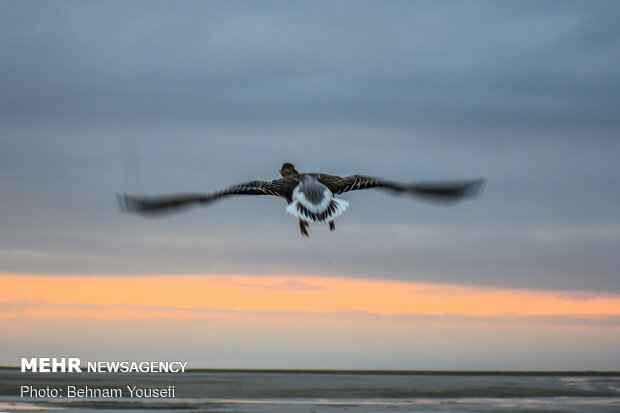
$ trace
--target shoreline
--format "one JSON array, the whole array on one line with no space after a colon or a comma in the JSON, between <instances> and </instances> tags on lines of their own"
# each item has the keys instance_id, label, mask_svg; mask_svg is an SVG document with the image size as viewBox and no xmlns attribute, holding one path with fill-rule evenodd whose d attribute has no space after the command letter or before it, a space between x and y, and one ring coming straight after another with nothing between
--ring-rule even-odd
<instances>
[{"instance_id":1,"label":"shoreline","mask_svg":"<svg viewBox=\"0 0 620 413\"><path fill-rule=\"evenodd\" d=\"M323 369L255 369L230 368L192 368L185 371L186 374L197 373L216 373L271 374L324 374L347 375L406 375L429 376L620 376L620 371L584 370L556 370L542 371L525 370L521 371L517 370L415 370L376 370L370 369L366 370L362 369L358 370L346 369L341 370ZM16 371L20 373L20 367L14 366L0 366L0 370ZM56 373L33 373L36 374L72 374L58 372ZM108 372L90 373L93 374L108 374ZM24 372L24 374L34 374L30 372Z\"/></svg>"}]
</instances>

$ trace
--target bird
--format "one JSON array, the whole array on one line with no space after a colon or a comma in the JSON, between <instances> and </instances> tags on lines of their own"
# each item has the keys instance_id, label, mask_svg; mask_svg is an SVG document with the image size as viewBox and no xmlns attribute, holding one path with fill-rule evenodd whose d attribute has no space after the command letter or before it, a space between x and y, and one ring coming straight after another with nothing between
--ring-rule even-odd
<instances>
[{"instance_id":1,"label":"bird","mask_svg":"<svg viewBox=\"0 0 620 413\"><path fill-rule=\"evenodd\" d=\"M207 193L190 193L155 196L139 196L124 194L116 194L121 212L133 213L148 216L177 211L192 206L206 206L220 199L236 195L270 195L283 198L287 201L286 212L298 218L301 235L308 237L308 223L328 224L331 232L335 230L334 220L344 213L349 206L348 201L335 197L346 192L372 188L379 188L396 195L409 194L421 199L449 203L477 196L485 180L481 178L457 181L445 181L402 183L364 175L339 176L322 173L299 173L291 162L284 162L279 172L281 177L272 181L255 180L230 186L218 191Z\"/></svg>"}]
</instances>

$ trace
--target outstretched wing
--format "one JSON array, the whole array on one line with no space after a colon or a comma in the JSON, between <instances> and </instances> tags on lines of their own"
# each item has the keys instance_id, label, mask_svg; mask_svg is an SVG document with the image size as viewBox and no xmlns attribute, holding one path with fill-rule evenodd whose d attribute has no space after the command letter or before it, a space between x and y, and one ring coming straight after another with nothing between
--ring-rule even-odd
<instances>
[{"instance_id":1,"label":"outstretched wing","mask_svg":"<svg viewBox=\"0 0 620 413\"><path fill-rule=\"evenodd\" d=\"M379 188L388 190L396 194L408 194L427 199L432 200L448 202L453 202L464 198L477 196L484 182L484 179L478 179L458 181L417 182L413 183L401 183L368 176L359 175L355 175L344 177L322 174L316 174L317 179L324 184L335 194L339 194L350 191L373 188Z\"/></svg>"},{"instance_id":2,"label":"outstretched wing","mask_svg":"<svg viewBox=\"0 0 620 413\"><path fill-rule=\"evenodd\" d=\"M117 196L121 211L125 212L145 214L153 215L161 213L174 212L181 209L195 205L206 206L215 201L221 198L234 195L272 195L290 199L295 182L285 178L272 181L252 181L245 183L234 185L220 191L209 193L195 193L157 196L133 196L125 194Z\"/></svg>"}]
</instances>

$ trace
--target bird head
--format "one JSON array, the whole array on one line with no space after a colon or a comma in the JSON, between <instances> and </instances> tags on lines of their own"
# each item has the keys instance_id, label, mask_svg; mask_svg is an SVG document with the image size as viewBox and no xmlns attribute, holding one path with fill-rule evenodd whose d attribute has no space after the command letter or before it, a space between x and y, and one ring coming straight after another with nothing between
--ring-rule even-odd
<instances>
[{"instance_id":1,"label":"bird head","mask_svg":"<svg viewBox=\"0 0 620 413\"><path fill-rule=\"evenodd\" d=\"M299 175L299 172L297 171L292 163L284 163L279 171L279 172L283 177L291 175Z\"/></svg>"}]
</instances>

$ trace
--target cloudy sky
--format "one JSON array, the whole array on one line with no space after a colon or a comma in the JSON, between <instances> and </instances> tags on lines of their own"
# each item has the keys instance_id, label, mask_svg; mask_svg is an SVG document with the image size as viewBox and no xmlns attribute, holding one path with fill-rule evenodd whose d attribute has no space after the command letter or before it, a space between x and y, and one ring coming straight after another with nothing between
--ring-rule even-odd
<instances>
[{"instance_id":1,"label":"cloudy sky","mask_svg":"<svg viewBox=\"0 0 620 413\"><path fill-rule=\"evenodd\" d=\"M620 173L616 162L620 151L620 39L618 2L493 1L338 2L4 1L0 5L0 215L0 321L3 331L1 364L15 365L20 357L50 353L114 359L147 356L189 359L193 367L476 368L620 369ZM447 207L361 190L343 195L352 205L331 234L326 226L312 226L306 240L281 199L266 197L233 198L207 208L148 220L118 212L115 193L153 194L211 190L254 179L273 179L286 160L303 170L345 175L360 173L405 181L486 177L481 198ZM34 332L45 331L50 340L41 345Z\"/></svg>"}]
</instances>

